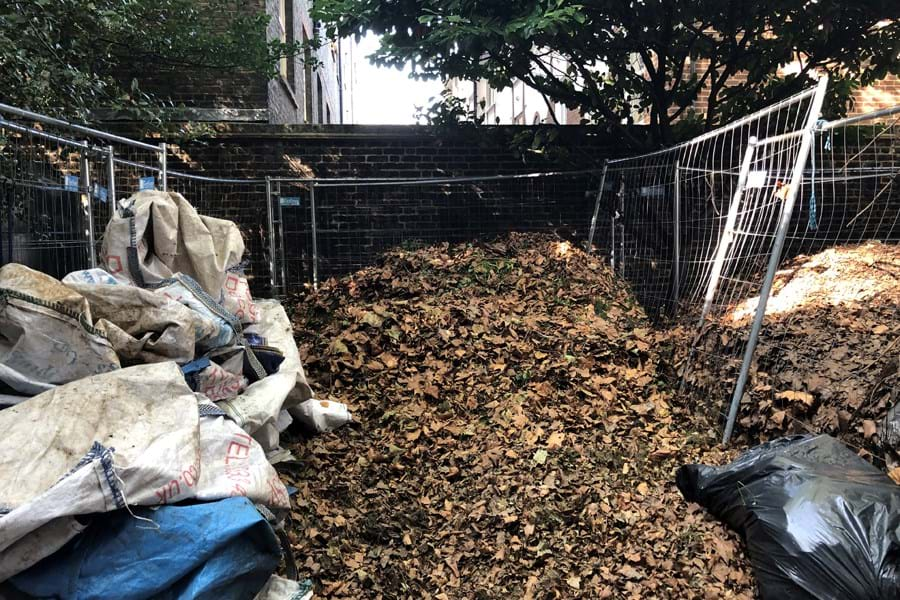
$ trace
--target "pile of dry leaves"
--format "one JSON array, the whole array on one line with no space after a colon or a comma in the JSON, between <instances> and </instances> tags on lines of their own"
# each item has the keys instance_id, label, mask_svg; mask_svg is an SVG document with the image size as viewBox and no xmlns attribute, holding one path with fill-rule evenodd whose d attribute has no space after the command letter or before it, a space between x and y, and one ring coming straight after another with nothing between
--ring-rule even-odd
<instances>
[{"instance_id":1,"label":"pile of dry leaves","mask_svg":"<svg viewBox=\"0 0 900 600\"><path fill-rule=\"evenodd\" d=\"M766 311L766 317L755 356L738 426L753 441L791 433L829 433L872 455L878 465L883 450L877 440L884 414L897 402L900 344L900 246L870 242L861 245L833 247L811 256L797 256L779 272ZM701 344L708 360L695 361L694 375L707 381L734 382L740 361L721 361L720 356L733 354L728 349L744 347L758 298L743 299L717 321Z\"/></svg>"},{"instance_id":2,"label":"pile of dry leaves","mask_svg":"<svg viewBox=\"0 0 900 600\"><path fill-rule=\"evenodd\" d=\"M291 541L300 565L318 582L317 596L339 598L752 598L752 580L737 539L695 505L685 504L672 481L675 469L686 462L724 463L734 456L716 449L715 432L697 422L692 408L675 403L659 354L670 342L667 334L652 331L641 309L602 261L550 236L514 234L493 244L433 247L387 254L381 265L323 285L319 292L298 299L292 313L306 372L319 397L348 403L359 425L297 443L292 449L300 459L281 471L298 488Z\"/></svg>"}]
</instances>

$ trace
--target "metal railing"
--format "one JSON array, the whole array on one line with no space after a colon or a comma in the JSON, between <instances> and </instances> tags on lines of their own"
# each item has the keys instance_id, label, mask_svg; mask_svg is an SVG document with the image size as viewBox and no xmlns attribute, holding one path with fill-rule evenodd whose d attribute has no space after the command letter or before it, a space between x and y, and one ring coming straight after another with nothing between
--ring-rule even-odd
<instances>
[{"instance_id":1,"label":"metal railing","mask_svg":"<svg viewBox=\"0 0 900 600\"><path fill-rule=\"evenodd\" d=\"M11 213L0 225L0 230L22 229L17 238L7 234L7 248L38 248L43 255L57 257L58 265L34 264L61 278L67 271L103 263L99 252L106 223L112 216L117 200L145 188L180 192L204 215L232 220L241 228L245 241L248 278L256 291L283 296L308 286L317 287L320 279L345 273L373 263L381 252L395 245L469 240L497 235L513 228L526 231L556 231L572 237L576 232L562 230L567 224L576 223L592 198L586 191L596 188L594 170L466 177L394 178L312 178L278 177L251 179L213 177L171 169L165 143L154 145L0 104L0 130L7 141L0 164L8 172L0 177L7 187L8 205L36 215ZM21 192L33 186L52 187L55 181L74 195L58 202L67 212L54 211ZM29 220L43 219L57 234L28 238ZM54 163L53 156L71 156L65 167ZM32 260L18 251L2 260ZM67 256L60 244L64 237L71 250ZM79 219L70 218L74 207L80 207ZM31 159L19 160L24 153Z\"/></svg>"}]
</instances>

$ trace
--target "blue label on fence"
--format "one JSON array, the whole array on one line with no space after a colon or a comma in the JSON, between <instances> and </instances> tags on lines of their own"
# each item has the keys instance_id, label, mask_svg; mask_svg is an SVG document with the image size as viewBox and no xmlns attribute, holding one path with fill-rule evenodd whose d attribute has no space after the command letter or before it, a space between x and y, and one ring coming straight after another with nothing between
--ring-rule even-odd
<instances>
[{"instance_id":1,"label":"blue label on fence","mask_svg":"<svg viewBox=\"0 0 900 600\"><path fill-rule=\"evenodd\" d=\"M300 207L300 197L291 196L287 197L280 197L280 205L283 207L287 206L290 207Z\"/></svg>"},{"instance_id":2,"label":"blue label on fence","mask_svg":"<svg viewBox=\"0 0 900 600\"><path fill-rule=\"evenodd\" d=\"M107 188L95 183L93 193L94 197L98 199L101 203L106 203L108 198L108 192Z\"/></svg>"},{"instance_id":3,"label":"blue label on fence","mask_svg":"<svg viewBox=\"0 0 900 600\"><path fill-rule=\"evenodd\" d=\"M79 177L75 175L66 175L64 181L64 189L67 191L78 191L79 187Z\"/></svg>"},{"instance_id":4,"label":"blue label on fence","mask_svg":"<svg viewBox=\"0 0 900 600\"><path fill-rule=\"evenodd\" d=\"M640 188L639 192L641 197L660 198L665 196L665 186L661 185L657 185L655 186L644 186Z\"/></svg>"},{"instance_id":5,"label":"blue label on fence","mask_svg":"<svg viewBox=\"0 0 900 600\"><path fill-rule=\"evenodd\" d=\"M155 190L155 179L152 175L147 177L141 177L139 180L139 191L151 190Z\"/></svg>"}]
</instances>

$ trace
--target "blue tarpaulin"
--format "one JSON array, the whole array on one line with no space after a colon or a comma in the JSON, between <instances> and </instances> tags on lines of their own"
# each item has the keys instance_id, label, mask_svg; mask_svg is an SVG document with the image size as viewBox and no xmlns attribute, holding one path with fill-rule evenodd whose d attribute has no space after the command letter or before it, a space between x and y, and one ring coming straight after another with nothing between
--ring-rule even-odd
<instances>
[{"instance_id":1,"label":"blue tarpaulin","mask_svg":"<svg viewBox=\"0 0 900 600\"><path fill-rule=\"evenodd\" d=\"M209 503L154 508L135 507L131 509L136 516L152 520L156 525L136 518L124 510L97 516L85 531L60 550L12 579L11 583L22 592L43 598L140 600L145 598L231 600L252 598L264 585L280 562L280 546L273 529L247 498L236 497Z\"/></svg>"}]
</instances>

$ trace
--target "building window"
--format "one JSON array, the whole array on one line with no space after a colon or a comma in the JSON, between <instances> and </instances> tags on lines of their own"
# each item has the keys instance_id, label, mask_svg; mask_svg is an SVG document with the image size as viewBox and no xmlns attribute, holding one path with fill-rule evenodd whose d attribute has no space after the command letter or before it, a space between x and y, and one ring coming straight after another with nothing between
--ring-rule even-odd
<instances>
[{"instance_id":1,"label":"building window","mask_svg":"<svg viewBox=\"0 0 900 600\"><path fill-rule=\"evenodd\" d=\"M286 44L293 44L295 39L294 34L293 0L279 0L279 15L280 37L281 41ZM287 83L291 91L295 92L296 77L293 57L282 57L280 60L280 73L282 77Z\"/></svg>"},{"instance_id":2,"label":"building window","mask_svg":"<svg viewBox=\"0 0 900 600\"><path fill-rule=\"evenodd\" d=\"M484 111L486 114L495 103L495 91L487 80L482 79L477 82L476 87L478 99L478 103L483 102Z\"/></svg>"},{"instance_id":3,"label":"building window","mask_svg":"<svg viewBox=\"0 0 900 600\"><path fill-rule=\"evenodd\" d=\"M316 75L316 101L317 111L315 116L318 123L322 123L324 114L324 98L323 87L321 77L322 76Z\"/></svg>"},{"instance_id":4,"label":"building window","mask_svg":"<svg viewBox=\"0 0 900 600\"><path fill-rule=\"evenodd\" d=\"M305 116L304 121L308 123L312 123L314 119L313 110L313 86L312 53L309 44L309 38L304 26L302 32L304 48L303 52L304 70L304 100L303 100Z\"/></svg>"}]
</instances>

